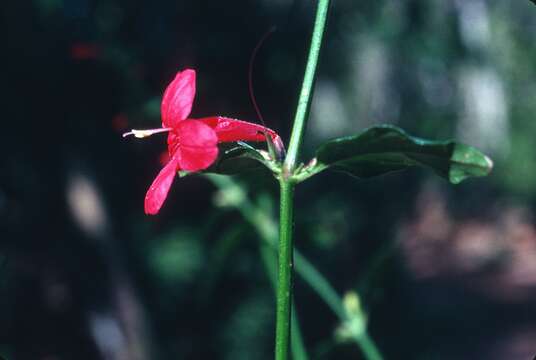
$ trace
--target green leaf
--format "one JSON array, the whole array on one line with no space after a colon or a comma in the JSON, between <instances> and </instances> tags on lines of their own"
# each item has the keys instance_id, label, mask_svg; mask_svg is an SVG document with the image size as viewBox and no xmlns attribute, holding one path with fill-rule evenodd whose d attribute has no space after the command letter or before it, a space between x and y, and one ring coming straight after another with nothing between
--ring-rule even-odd
<instances>
[{"instance_id":1,"label":"green leaf","mask_svg":"<svg viewBox=\"0 0 536 360\"><path fill-rule=\"evenodd\" d=\"M260 151L243 142L230 146L220 148L220 155L214 164L204 172L226 175L231 175L257 169L262 165L264 165L273 171L277 171L275 163L266 158Z\"/></svg>"},{"instance_id":2,"label":"green leaf","mask_svg":"<svg viewBox=\"0 0 536 360\"><path fill-rule=\"evenodd\" d=\"M387 125L379 125L365 130L361 134L335 139L324 144L317 151L316 162L304 168L303 173L297 175L298 180L303 180L325 169L329 168L345 172L360 178L366 178L384 174L390 172L418 166L429 168L452 183L456 184L470 177L484 176L489 174L493 165L491 159L473 147L453 141L432 141L410 136L398 127Z\"/></svg>"}]
</instances>

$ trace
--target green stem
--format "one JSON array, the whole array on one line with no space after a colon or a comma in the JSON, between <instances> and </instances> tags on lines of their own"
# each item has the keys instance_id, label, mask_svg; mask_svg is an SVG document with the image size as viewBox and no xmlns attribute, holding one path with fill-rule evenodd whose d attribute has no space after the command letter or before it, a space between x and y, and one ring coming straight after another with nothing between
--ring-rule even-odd
<instances>
[{"instance_id":1,"label":"green stem","mask_svg":"<svg viewBox=\"0 0 536 360\"><path fill-rule=\"evenodd\" d=\"M383 358L372 339L370 337L367 332L365 332L355 339L356 343L357 342L364 354L366 359L371 360L382 360Z\"/></svg>"},{"instance_id":2,"label":"green stem","mask_svg":"<svg viewBox=\"0 0 536 360\"><path fill-rule=\"evenodd\" d=\"M308 110L310 106L311 98L321 46L325 28L330 0L319 0L318 3L307 63L291 135L288 152L283 165L283 174L280 178L280 208L278 281L277 288L276 329L275 360L287 360L289 354L290 332L290 324L292 297L292 275L293 231L294 181L290 178L294 171L305 128Z\"/></svg>"},{"instance_id":3,"label":"green stem","mask_svg":"<svg viewBox=\"0 0 536 360\"><path fill-rule=\"evenodd\" d=\"M307 116L311 101L318 60L326 23L330 0L319 0L318 2L316 15L306 67L294 121L287 155L285 159L284 168L287 175L292 174L296 164L307 120Z\"/></svg>"},{"instance_id":4,"label":"green stem","mask_svg":"<svg viewBox=\"0 0 536 360\"><path fill-rule=\"evenodd\" d=\"M275 251L277 250L277 225L264 209L250 201L244 188L233 181L230 177L217 175L207 175L205 177L224 193L230 195L226 205L235 208L252 226L258 233L263 241L267 244ZM294 249L295 263L296 271L303 279L319 296L335 314L343 324L349 320L344 307L342 300L330 283L298 249ZM365 328L360 336L353 336L352 339L362 351L366 360L381 360L382 358L373 341ZM291 337L291 342L294 343L297 339Z\"/></svg>"},{"instance_id":5,"label":"green stem","mask_svg":"<svg viewBox=\"0 0 536 360\"><path fill-rule=\"evenodd\" d=\"M319 296L338 317L342 321L346 321L346 314L341 299L331 285L326 279L310 262L310 261L297 250L295 250L295 259L296 271L303 279Z\"/></svg>"},{"instance_id":6,"label":"green stem","mask_svg":"<svg viewBox=\"0 0 536 360\"><path fill-rule=\"evenodd\" d=\"M276 333L275 356L275 360L288 360L290 337L290 325L292 294L292 256L293 244L292 240L293 232L293 208L294 184L284 180L280 184L280 217L279 250L277 294L276 321Z\"/></svg>"},{"instance_id":7,"label":"green stem","mask_svg":"<svg viewBox=\"0 0 536 360\"><path fill-rule=\"evenodd\" d=\"M309 358L305 348L302 334L300 328L299 320L295 310L291 312L291 351L293 360L308 360ZM262 259L269 278L275 291L277 288L277 257L270 245L264 243L260 243L260 250ZM291 308L295 309L295 304L293 303Z\"/></svg>"},{"instance_id":8,"label":"green stem","mask_svg":"<svg viewBox=\"0 0 536 360\"><path fill-rule=\"evenodd\" d=\"M292 311L291 316L291 349L293 360L308 360L308 356L305 347L303 338L299 324L299 320L296 311ZM296 308L293 302L292 309Z\"/></svg>"}]
</instances>

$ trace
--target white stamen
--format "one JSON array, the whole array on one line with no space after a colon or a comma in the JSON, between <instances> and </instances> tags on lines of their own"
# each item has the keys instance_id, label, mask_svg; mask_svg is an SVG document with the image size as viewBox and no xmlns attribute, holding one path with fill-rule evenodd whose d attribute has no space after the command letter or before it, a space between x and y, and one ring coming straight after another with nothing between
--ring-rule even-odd
<instances>
[{"instance_id":1,"label":"white stamen","mask_svg":"<svg viewBox=\"0 0 536 360\"><path fill-rule=\"evenodd\" d=\"M172 128L161 128L159 129L155 129L139 130L133 129L129 132L123 134L122 136L125 137L132 135L136 137L137 138L144 138L152 135L157 133L168 132L172 130Z\"/></svg>"}]
</instances>

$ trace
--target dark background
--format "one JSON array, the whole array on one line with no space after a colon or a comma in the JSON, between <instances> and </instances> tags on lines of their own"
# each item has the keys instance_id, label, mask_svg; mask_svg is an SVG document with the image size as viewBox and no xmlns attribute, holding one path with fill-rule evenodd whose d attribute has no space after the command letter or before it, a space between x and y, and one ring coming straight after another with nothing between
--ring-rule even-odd
<instances>
[{"instance_id":1,"label":"dark background","mask_svg":"<svg viewBox=\"0 0 536 360\"><path fill-rule=\"evenodd\" d=\"M314 11L314 2L299 0L218 1L4 0L0 6L1 59L0 224L0 354L8 359L268 359L272 356L274 305L272 289L259 259L257 233L236 210L223 207L215 199L216 187L200 175L177 179L161 213L153 218L143 214L144 193L159 170L165 139L158 135L145 140L123 139L121 133L131 128L159 128L159 104L162 91L180 68L196 68L198 90L192 116L224 115L258 122L248 95L248 64L254 47L271 26L279 28L261 48L254 66L255 93L268 125L287 141L302 76ZM415 135L436 139L453 137L481 148L496 161L492 176L452 186L427 171L413 170L361 182L336 173L320 175L298 187L296 211L296 244L342 294L356 290L369 317L369 330L387 359L529 359L536 354L536 229L534 221L536 185L536 7L528 1L470 0L451 1L397 0L360 1L334 0L324 47L303 157L305 162L322 141L384 122L400 125ZM338 320L310 288L297 277L296 302L306 344L312 359L360 359L360 349L335 337ZM263 171L236 177L248 189L250 198L276 220L277 188L269 173Z\"/></svg>"}]
</instances>

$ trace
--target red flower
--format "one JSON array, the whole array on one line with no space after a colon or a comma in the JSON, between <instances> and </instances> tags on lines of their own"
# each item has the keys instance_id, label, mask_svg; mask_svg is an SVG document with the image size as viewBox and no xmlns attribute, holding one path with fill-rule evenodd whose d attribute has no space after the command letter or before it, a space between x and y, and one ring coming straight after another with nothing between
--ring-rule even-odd
<instances>
[{"instance_id":1,"label":"red flower","mask_svg":"<svg viewBox=\"0 0 536 360\"><path fill-rule=\"evenodd\" d=\"M155 133L168 132L168 149L170 160L159 173L147 192L145 199L145 213L150 214L156 214L160 209L168 193L177 171L181 170L193 172L205 169L214 163L218 155L218 149L217 144L221 142L248 141L266 141L264 134L268 134L279 151L283 150L283 145L279 136L273 131L261 125L219 116L196 119L188 119L196 92L195 83L196 74L194 70L188 69L178 73L165 92L161 104L162 128L149 130L133 130L122 136L133 135L140 138L149 136Z\"/></svg>"}]
</instances>

